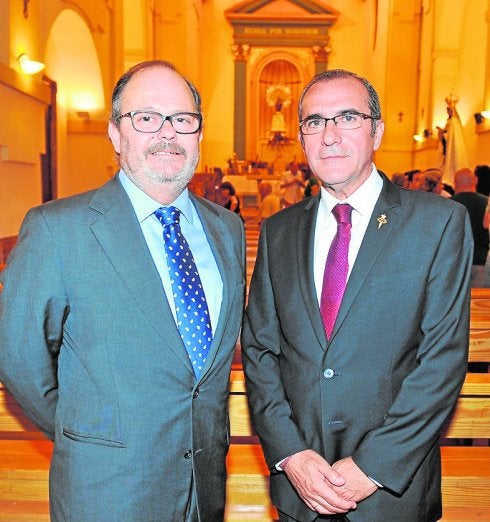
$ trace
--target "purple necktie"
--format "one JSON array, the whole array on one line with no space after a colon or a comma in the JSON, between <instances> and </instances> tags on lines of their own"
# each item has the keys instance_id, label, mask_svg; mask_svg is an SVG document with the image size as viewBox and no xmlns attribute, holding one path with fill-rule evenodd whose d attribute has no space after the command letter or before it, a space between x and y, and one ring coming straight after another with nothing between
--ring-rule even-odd
<instances>
[{"instance_id":1,"label":"purple necktie","mask_svg":"<svg viewBox=\"0 0 490 522\"><path fill-rule=\"evenodd\" d=\"M352 207L348 204L338 204L331 210L337 222L337 231L329 250L325 266L322 291L320 305L320 310L327 337L330 338L337 315L343 296L346 284L349 265L348 264L348 253L351 234L351 217Z\"/></svg>"}]
</instances>

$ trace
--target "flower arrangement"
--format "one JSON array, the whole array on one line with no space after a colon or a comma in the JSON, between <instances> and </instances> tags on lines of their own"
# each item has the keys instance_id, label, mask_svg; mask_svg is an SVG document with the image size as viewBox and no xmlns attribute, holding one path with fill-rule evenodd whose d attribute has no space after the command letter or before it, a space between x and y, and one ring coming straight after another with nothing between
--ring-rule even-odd
<instances>
[{"instance_id":1,"label":"flower arrangement","mask_svg":"<svg viewBox=\"0 0 490 522\"><path fill-rule=\"evenodd\" d=\"M277 85L272 85L266 89L266 102L269 107L275 107L277 112L281 111L282 107L288 107L291 103L291 95L292 97L291 88L285 85L279 84Z\"/></svg>"}]
</instances>

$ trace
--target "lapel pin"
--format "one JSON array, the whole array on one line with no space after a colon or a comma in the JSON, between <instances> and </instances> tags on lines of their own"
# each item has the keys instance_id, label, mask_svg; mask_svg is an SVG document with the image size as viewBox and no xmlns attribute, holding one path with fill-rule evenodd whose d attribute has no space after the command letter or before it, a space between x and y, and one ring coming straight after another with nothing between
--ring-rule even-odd
<instances>
[{"instance_id":1,"label":"lapel pin","mask_svg":"<svg viewBox=\"0 0 490 522\"><path fill-rule=\"evenodd\" d=\"M385 214L381 214L377 219L378 223L378 230L380 229L382 225L387 224L387 222L388 222Z\"/></svg>"}]
</instances>

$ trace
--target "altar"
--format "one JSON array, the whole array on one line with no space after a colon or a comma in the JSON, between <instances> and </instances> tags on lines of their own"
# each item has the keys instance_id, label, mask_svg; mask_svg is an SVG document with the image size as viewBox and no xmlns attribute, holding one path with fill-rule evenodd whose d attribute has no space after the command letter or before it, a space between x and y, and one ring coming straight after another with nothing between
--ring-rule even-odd
<instances>
[{"instance_id":1,"label":"altar","mask_svg":"<svg viewBox=\"0 0 490 522\"><path fill-rule=\"evenodd\" d=\"M304 157L301 145L298 140L288 139L279 144L270 143L270 140L259 140L258 145L259 156L261 160L272 166L273 175L281 175L287 167L289 163L295 160L302 163Z\"/></svg>"}]
</instances>

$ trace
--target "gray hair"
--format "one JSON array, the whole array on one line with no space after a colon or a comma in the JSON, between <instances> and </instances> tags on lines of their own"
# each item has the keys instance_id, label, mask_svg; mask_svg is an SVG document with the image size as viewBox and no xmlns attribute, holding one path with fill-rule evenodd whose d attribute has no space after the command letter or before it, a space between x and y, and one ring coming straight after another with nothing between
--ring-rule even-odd
<instances>
[{"instance_id":1,"label":"gray hair","mask_svg":"<svg viewBox=\"0 0 490 522\"><path fill-rule=\"evenodd\" d=\"M372 118L371 125L371 135L374 136L376 128L377 121L381 119L381 112L379 96L370 82L366 79L352 72L342 69L333 69L331 70L321 72L314 76L306 86L300 96L298 106L298 115L300 122L302 118L302 111L304 98L310 89L315 85L322 82L326 82L337 79L342 79L351 78L360 82L366 89L368 96L368 104Z\"/></svg>"},{"instance_id":2,"label":"gray hair","mask_svg":"<svg viewBox=\"0 0 490 522\"><path fill-rule=\"evenodd\" d=\"M125 88L133 76L140 71L155 67L163 67L172 70L181 76L188 86L193 97L197 113L201 114L202 110L202 104L201 97L196 87L185 77L179 73L174 65L170 62L162 60L151 60L142 62L132 67L121 76L114 88L112 95L111 120L117 125L119 125L119 118L121 115L121 99Z\"/></svg>"}]
</instances>

